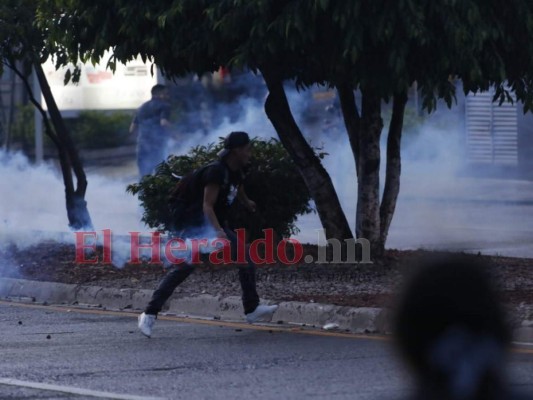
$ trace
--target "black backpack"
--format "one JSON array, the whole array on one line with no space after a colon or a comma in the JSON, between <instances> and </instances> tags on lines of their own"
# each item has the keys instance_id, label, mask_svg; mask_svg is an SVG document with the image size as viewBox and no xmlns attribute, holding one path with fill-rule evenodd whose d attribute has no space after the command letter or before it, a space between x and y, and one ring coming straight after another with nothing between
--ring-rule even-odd
<instances>
[{"instance_id":1,"label":"black backpack","mask_svg":"<svg viewBox=\"0 0 533 400\"><path fill-rule=\"evenodd\" d=\"M168 198L168 207L170 214L170 227L172 231L176 231L181 230L192 224L192 225L200 225L204 220L191 220L192 217L198 216L199 212L198 208L201 205L195 204L194 194L194 185L201 177L204 171L209 167L221 162L220 159L195 170L182 177L175 177L179 179L171 191ZM227 168L224 168L225 173L224 180L224 185L229 184L229 172Z\"/></svg>"}]
</instances>

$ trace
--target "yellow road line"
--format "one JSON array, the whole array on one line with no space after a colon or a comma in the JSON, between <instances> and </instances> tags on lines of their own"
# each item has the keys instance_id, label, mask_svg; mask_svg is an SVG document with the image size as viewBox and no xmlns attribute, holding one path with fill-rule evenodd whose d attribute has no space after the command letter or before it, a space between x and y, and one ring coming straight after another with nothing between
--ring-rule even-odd
<instances>
[{"instance_id":1,"label":"yellow road line","mask_svg":"<svg viewBox=\"0 0 533 400\"><path fill-rule=\"evenodd\" d=\"M533 355L533 349L528 349L522 348L514 347L510 350L514 353L521 354L529 354Z\"/></svg>"},{"instance_id":2,"label":"yellow road line","mask_svg":"<svg viewBox=\"0 0 533 400\"><path fill-rule=\"evenodd\" d=\"M281 327L278 325L256 325L252 324L219 320L213 320L165 315L159 315L157 320L162 320L193 324L216 326L261 331L266 331L303 334L318 336L343 338L354 339L363 339L385 341L390 339L382 335L372 335L356 334L345 332L337 332L321 331L307 327ZM0 305L6 305L26 308L43 309L50 311L65 312L73 312L85 314L121 316L136 318L139 312L118 311L114 311L98 309L91 309L79 308L72 306L56 306L13 302L0 300Z\"/></svg>"},{"instance_id":3,"label":"yellow road line","mask_svg":"<svg viewBox=\"0 0 533 400\"><path fill-rule=\"evenodd\" d=\"M213 326L260 331L264 331L284 333L301 334L315 336L364 340L390 341L392 337L374 334L370 335L343 332L335 332L323 331L307 327L284 327L269 325L254 325L246 323L234 322L219 320L211 320L196 318L172 316L168 315L159 315L158 320L172 321L183 323ZM4 305L37 309L42 309L60 312L74 312L82 314L104 315L117 316L136 318L139 312L123 311L116 311L97 309L89 309L79 308L72 306L55 306L13 302L0 300L0 305ZM524 354L533 354L533 349L522 348L515 344L511 350L513 353Z\"/></svg>"}]
</instances>

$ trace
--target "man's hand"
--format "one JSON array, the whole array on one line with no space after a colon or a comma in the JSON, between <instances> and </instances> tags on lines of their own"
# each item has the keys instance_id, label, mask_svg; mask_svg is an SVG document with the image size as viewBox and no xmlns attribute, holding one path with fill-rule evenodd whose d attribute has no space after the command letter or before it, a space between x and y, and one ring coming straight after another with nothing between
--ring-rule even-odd
<instances>
[{"instance_id":1,"label":"man's hand","mask_svg":"<svg viewBox=\"0 0 533 400\"><path fill-rule=\"evenodd\" d=\"M218 229L216 233L217 234L217 238L226 239L228 239L227 235L223 229Z\"/></svg>"},{"instance_id":2,"label":"man's hand","mask_svg":"<svg viewBox=\"0 0 533 400\"><path fill-rule=\"evenodd\" d=\"M244 190L244 186L243 185L239 185L237 196L242 205L249 211L252 212L256 212L257 208L257 206L255 202L249 199Z\"/></svg>"}]
</instances>

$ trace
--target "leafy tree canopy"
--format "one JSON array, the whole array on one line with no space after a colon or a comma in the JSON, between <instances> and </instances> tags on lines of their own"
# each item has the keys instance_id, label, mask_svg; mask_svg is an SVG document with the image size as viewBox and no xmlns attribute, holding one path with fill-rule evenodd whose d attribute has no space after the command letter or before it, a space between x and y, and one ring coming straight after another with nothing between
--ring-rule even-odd
<instances>
[{"instance_id":1,"label":"leafy tree canopy","mask_svg":"<svg viewBox=\"0 0 533 400\"><path fill-rule=\"evenodd\" d=\"M386 1L296 0L163 0L155 2L144 2L92 0L42 0L41 4L40 24L50 30L54 45L60 43L65 51L56 59L60 63L80 60L97 62L111 46L115 56L109 61L111 66L117 61L127 61L139 55L151 59L169 76L179 76L192 72L200 74L218 69L221 65L269 71L284 80L294 80L300 88L319 83L335 86L341 82L363 90L371 90L387 101L394 93L402 92L416 80L424 98L424 105L431 110L439 97L451 104L455 92L450 77L462 79L465 92L485 90L492 85L497 87L497 97L503 100L509 95L504 89L506 82L529 109L532 101L531 41L527 40L533 33L533 3L523 0L511 0L504 5L495 0L449 0L445 1L415 0Z\"/></svg>"}]
</instances>

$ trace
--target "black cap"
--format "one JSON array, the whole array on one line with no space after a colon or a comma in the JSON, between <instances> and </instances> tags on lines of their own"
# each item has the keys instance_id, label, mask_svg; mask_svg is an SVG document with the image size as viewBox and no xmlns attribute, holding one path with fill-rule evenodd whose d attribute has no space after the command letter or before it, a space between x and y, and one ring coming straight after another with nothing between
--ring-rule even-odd
<instances>
[{"instance_id":1,"label":"black cap","mask_svg":"<svg viewBox=\"0 0 533 400\"><path fill-rule=\"evenodd\" d=\"M236 131L230 133L224 140L224 149L219 152L218 155L221 159L222 158L228 155L232 149L238 148L246 145L251 142L249 136L246 132L240 131Z\"/></svg>"}]
</instances>

